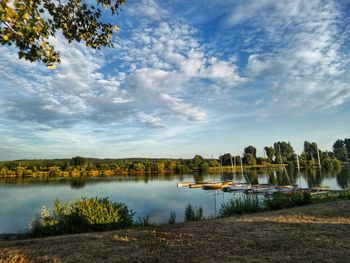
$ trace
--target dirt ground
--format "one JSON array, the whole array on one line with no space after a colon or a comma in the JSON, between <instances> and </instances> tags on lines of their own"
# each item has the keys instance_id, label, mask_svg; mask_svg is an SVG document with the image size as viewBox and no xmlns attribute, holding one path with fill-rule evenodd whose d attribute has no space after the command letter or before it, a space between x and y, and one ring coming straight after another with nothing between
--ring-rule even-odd
<instances>
[{"instance_id":1,"label":"dirt ground","mask_svg":"<svg viewBox=\"0 0 350 263\"><path fill-rule=\"evenodd\" d=\"M0 241L0 262L283 262L350 262L350 201L339 201L330 203L313 205L285 210L221 219L161 226L152 228L142 228L108 232L84 234L27 240L7 241Z\"/></svg>"}]
</instances>

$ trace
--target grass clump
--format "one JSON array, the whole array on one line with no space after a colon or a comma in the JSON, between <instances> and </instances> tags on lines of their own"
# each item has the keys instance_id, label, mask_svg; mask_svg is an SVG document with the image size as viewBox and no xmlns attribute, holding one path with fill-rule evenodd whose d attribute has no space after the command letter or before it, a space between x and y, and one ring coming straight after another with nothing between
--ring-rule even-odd
<instances>
[{"instance_id":1,"label":"grass clump","mask_svg":"<svg viewBox=\"0 0 350 263\"><path fill-rule=\"evenodd\" d=\"M190 204L186 207L185 212L185 221L199 221L203 219L203 211L202 207L194 207Z\"/></svg>"},{"instance_id":2,"label":"grass clump","mask_svg":"<svg viewBox=\"0 0 350 263\"><path fill-rule=\"evenodd\" d=\"M253 213L262 211L263 209L262 203L257 196L244 196L246 197L233 198L231 199L227 202L221 205L221 207L219 213L219 217L225 217L233 215L238 215L246 213Z\"/></svg>"},{"instance_id":3,"label":"grass clump","mask_svg":"<svg viewBox=\"0 0 350 263\"><path fill-rule=\"evenodd\" d=\"M134 213L123 203L112 202L107 198L100 198L94 197L92 198L86 198L78 199L74 202L70 201L63 203L57 199L54 204L54 208L52 212L46 207L42 208L38 217L33 223L29 232L34 236L56 235L78 233L94 231L112 230L130 227L133 225L133 217Z\"/></svg>"},{"instance_id":4,"label":"grass clump","mask_svg":"<svg viewBox=\"0 0 350 263\"><path fill-rule=\"evenodd\" d=\"M156 225L150 222L150 217L148 216L144 216L146 217L139 217L137 221L135 222L134 226L137 227L148 227Z\"/></svg>"},{"instance_id":5,"label":"grass clump","mask_svg":"<svg viewBox=\"0 0 350 263\"><path fill-rule=\"evenodd\" d=\"M267 210L276 210L293 207L307 205L312 203L313 201L311 194L308 192L297 192L295 193L293 192L289 193L277 192L273 194L271 198L269 198L265 199L264 204Z\"/></svg>"},{"instance_id":6,"label":"grass clump","mask_svg":"<svg viewBox=\"0 0 350 263\"><path fill-rule=\"evenodd\" d=\"M171 224L175 224L176 222L176 216L175 212L172 211L171 210L170 215L168 223Z\"/></svg>"}]
</instances>

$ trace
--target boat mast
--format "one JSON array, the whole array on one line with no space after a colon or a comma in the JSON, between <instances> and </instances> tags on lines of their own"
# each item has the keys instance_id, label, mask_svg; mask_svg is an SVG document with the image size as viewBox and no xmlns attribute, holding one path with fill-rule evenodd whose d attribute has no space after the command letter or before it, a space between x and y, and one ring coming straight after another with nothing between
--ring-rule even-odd
<instances>
[{"instance_id":1,"label":"boat mast","mask_svg":"<svg viewBox=\"0 0 350 263\"><path fill-rule=\"evenodd\" d=\"M318 164L320 171L321 169L321 165L319 151L318 147L317 145L317 150Z\"/></svg>"},{"instance_id":2,"label":"boat mast","mask_svg":"<svg viewBox=\"0 0 350 263\"><path fill-rule=\"evenodd\" d=\"M232 155L230 153L231 161L231 165L233 176L233 181L235 182L236 181L235 178L235 173L233 165Z\"/></svg>"},{"instance_id":3,"label":"boat mast","mask_svg":"<svg viewBox=\"0 0 350 263\"><path fill-rule=\"evenodd\" d=\"M299 188L303 187L301 186L301 182L300 167L299 158L298 154L296 154L297 160L297 167L298 171L297 175L299 178Z\"/></svg>"},{"instance_id":4,"label":"boat mast","mask_svg":"<svg viewBox=\"0 0 350 263\"><path fill-rule=\"evenodd\" d=\"M243 168L242 159L240 155L240 164L241 170L242 180L246 180L244 178Z\"/></svg>"},{"instance_id":5,"label":"boat mast","mask_svg":"<svg viewBox=\"0 0 350 263\"><path fill-rule=\"evenodd\" d=\"M297 160L297 167L299 173L300 171L300 167L299 158L298 154L296 154Z\"/></svg>"},{"instance_id":6,"label":"boat mast","mask_svg":"<svg viewBox=\"0 0 350 263\"><path fill-rule=\"evenodd\" d=\"M236 157L234 157L234 170L235 168L234 173L234 177L236 177Z\"/></svg>"},{"instance_id":7,"label":"boat mast","mask_svg":"<svg viewBox=\"0 0 350 263\"><path fill-rule=\"evenodd\" d=\"M280 145L278 145L279 147L279 152L280 160L282 167L285 172L286 173L289 184L292 185L292 184L287 171L285 167L284 163L282 159L280 147Z\"/></svg>"},{"instance_id":8,"label":"boat mast","mask_svg":"<svg viewBox=\"0 0 350 263\"><path fill-rule=\"evenodd\" d=\"M221 152L219 157L220 161L220 166L221 170L220 168L221 172L221 179L223 176L223 168L222 161L222 157Z\"/></svg>"}]
</instances>

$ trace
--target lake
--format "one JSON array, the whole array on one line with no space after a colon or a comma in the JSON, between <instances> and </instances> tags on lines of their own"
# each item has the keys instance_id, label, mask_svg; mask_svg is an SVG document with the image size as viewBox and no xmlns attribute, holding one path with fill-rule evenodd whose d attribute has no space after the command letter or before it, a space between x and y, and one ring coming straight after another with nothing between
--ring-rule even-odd
<instances>
[{"instance_id":1,"label":"lake","mask_svg":"<svg viewBox=\"0 0 350 263\"><path fill-rule=\"evenodd\" d=\"M171 212L176 212L176 222L184 221L184 208L190 203L195 206L201 206L206 216L214 215L219 210L222 203L233 197L234 193L224 193L220 191L205 191L201 189L178 188L175 183L183 181L208 181L232 178L232 174L208 174L204 175L194 174L179 175L161 174L159 175L136 175L96 178L67 178L45 179L0 179L0 233L13 233L25 231L28 224L40 211L40 207L45 206L52 208L56 198L63 200L74 200L81 197L109 197L112 201L125 203L136 213L134 218L149 216L151 222L158 224L167 223ZM336 172L327 172L315 170L298 172L289 172L290 181L294 184L298 184L305 188L323 185L327 185L332 189L343 189L350 186L350 169L344 169ZM278 185L289 184L288 176L279 171L253 171L247 171L247 176L252 183L269 183ZM242 180L238 174L236 180Z\"/></svg>"}]
</instances>

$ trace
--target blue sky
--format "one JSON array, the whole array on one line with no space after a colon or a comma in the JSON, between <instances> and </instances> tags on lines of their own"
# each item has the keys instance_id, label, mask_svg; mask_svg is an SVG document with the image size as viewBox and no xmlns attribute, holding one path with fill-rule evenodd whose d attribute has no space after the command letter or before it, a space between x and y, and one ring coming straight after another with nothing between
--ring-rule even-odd
<instances>
[{"instance_id":1,"label":"blue sky","mask_svg":"<svg viewBox=\"0 0 350 263\"><path fill-rule=\"evenodd\" d=\"M120 16L111 18L121 29L113 38L115 49L90 50L79 44L69 44L59 35L52 41L61 54L62 63L52 72L39 63L30 63L17 59L16 49L0 46L0 160L27 158L69 158L76 155L94 157L162 157L189 158L198 153L205 157L227 152L238 154L248 145L256 146L260 155L263 147L279 140L290 141L297 153L301 153L304 140L316 141L322 150L331 149L334 140L350 136L350 55L350 2L346 0L323 1L319 0L250 0L246 1L202 0L186 1L128 0Z\"/></svg>"}]
</instances>

